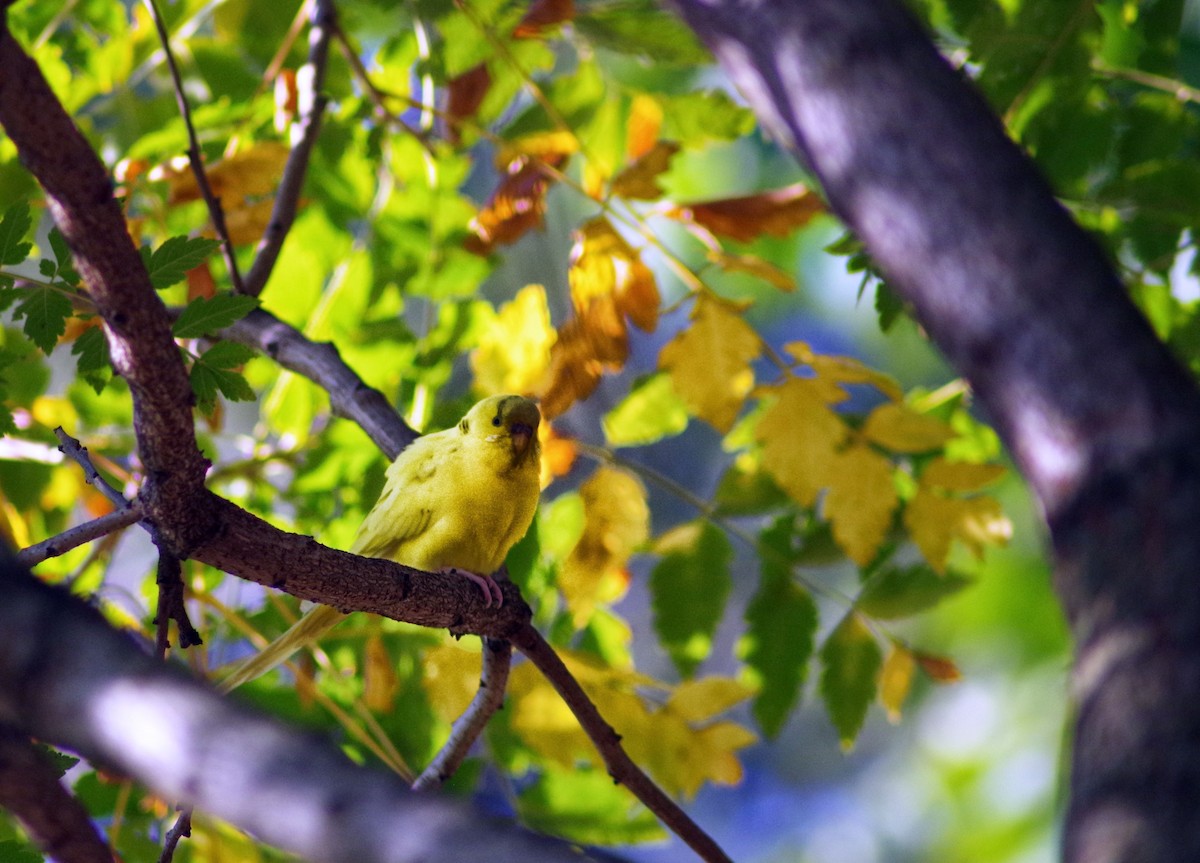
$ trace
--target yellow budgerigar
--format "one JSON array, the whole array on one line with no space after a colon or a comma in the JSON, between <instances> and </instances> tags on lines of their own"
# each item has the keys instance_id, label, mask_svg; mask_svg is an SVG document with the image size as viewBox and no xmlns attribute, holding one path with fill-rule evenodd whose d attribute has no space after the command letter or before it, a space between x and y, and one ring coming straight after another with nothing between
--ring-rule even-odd
<instances>
[{"instance_id":1,"label":"yellow budgerigar","mask_svg":"<svg viewBox=\"0 0 1200 863\"><path fill-rule=\"evenodd\" d=\"M474 405L455 427L419 438L403 450L387 471L384 491L364 520L350 550L361 555L389 559L420 570L459 573L481 586L487 605L503 603L502 594L492 575L503 563L510 548L527 532L538 502L540 465L537 435L540 417L536 403L518 395L488 397ZM279 665L346 616L334 608L321 605L310 610L297 623L257 655L236 665L220 685L227 692Z\"/></svg>"}]
</instances>

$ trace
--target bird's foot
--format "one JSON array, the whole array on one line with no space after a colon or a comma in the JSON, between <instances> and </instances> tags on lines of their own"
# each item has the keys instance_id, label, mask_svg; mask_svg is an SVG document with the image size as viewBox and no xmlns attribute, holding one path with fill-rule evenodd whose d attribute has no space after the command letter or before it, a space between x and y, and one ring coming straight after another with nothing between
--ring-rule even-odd
<instances>
[{"instance_id":1,"label":"bird's foot","mask_svg":"<svg viewBox=\"0 0 1200 863\"><path fill-rule=\"evenodd\" d=\"M485 600L485 607L491 607L494 598L497 609L503 605L503 594L497 582L489 575L483 575L461 568L450 567L439 570L444 573L461 575L478 585L483 592Z\"/></svg>"}]
</instances>

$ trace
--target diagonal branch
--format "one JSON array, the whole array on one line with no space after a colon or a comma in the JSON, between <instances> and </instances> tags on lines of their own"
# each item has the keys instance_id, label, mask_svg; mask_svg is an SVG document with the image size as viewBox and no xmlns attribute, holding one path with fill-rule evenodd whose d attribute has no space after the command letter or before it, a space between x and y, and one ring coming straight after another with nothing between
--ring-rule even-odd
<instances>
[{"instance_id":1,"label":"diagonal branch","mask_svg":"<svg viewBox=\"0 0 1200 863\"><path fill-rule=\"evenodd\" d=\"M189 142L188 159L200 193L207 206L214 229L220 241L222 252L235 291L242 292L242 280L237 263L234 247L229 235L221 202L213 192L204 167L202 155L192 119L190 107L184 92L182 80L162 15L155 0L144 0L156 27L172 79L177 104L185 124Z\"/></svg>"},{"instance_id":2,"label":"diagonal branch","mask_svg":"<svg viewBox=\"0 0 1200 863\"><path fill-rule=\"evenodd\" d=\"M31 566L53 557L64 554L74 548L124 528L140 520L143 514L141 503L135 501L131 505L70 528L57 535L22 549L17 555L18 561L24 565Z\"/></svg>"},{"instance_id":3,"label":"diagonal branch","mask_svg":"<svg viewBox=\"0 0 1200 863\"><path fill-rule=\"evenodd\" d=\"M308 61L296 76L299 90L300 118L293 132L294 143L281 179L266 232L255 250L255 258L242 287L242 292L255 296L259 295L267 283L296 215L311 154L317 139L327 99L322 92L328 56L329 41L336 26L336 18L332 0L314 0L310 25Z\"/></svg>"}]
</instances>

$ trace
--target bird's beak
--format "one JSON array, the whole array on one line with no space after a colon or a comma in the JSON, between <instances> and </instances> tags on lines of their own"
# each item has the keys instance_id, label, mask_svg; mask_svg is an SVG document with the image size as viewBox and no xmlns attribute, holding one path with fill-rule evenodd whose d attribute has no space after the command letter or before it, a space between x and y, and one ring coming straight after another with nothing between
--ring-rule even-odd
<instances>
[{"instance_id":1,"label":"bird's beak","mask_svg":"<svg viewBox=\"0 0 1200 863\"><path fill-rule=\"evenodd\" d=\"M513 423L510 433L514 455L519 458L524 456L529 447L534 434L532 426L522 423Z\"/></svg>"}]
</instances>

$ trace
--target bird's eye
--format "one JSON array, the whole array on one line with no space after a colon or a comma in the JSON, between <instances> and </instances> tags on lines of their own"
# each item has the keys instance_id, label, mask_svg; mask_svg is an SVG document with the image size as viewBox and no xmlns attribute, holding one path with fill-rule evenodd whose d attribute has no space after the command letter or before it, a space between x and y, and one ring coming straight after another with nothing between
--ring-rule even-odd
<instances>
[{"instance_id":1,"label":"bird's eye","mask_svg":"<svg viewBox=\"0 0 1200 863\"><path fill-rule=\"evenodd\" d=\"M469 424L468 420L464 418L459 425L460 428L463 433L467 433L469 430Z\"/></svg>"},{"instance_id":2,"label":"bird's eye","mask_svg":"<svg viewBox=\"0 0 1200 863\"><path fill-rule=\"evenodd\" d=\"M492 420L492 425L498 428L501 424L500 416L495 416Z\"/></svg>"}]
</instances>

